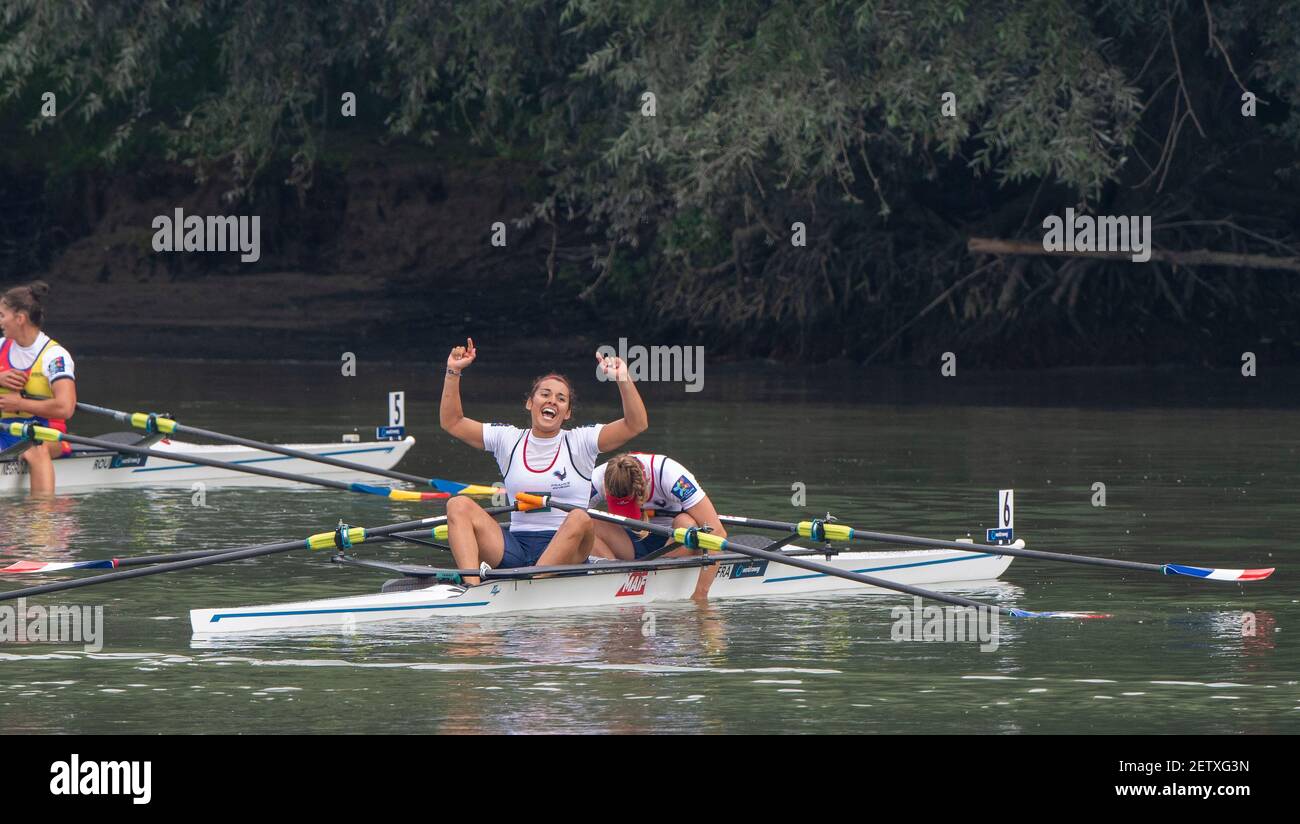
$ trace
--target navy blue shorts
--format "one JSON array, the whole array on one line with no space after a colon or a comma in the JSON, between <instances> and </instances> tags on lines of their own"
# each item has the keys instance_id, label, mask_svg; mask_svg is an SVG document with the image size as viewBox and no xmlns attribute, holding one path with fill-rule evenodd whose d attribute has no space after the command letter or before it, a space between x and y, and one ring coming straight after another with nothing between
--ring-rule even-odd
<instances>
[{"instance_id":1,"label":"navy blue shorts","mask_svg":"<svg viewBox=\"0 0 1300 824\"><path fill-rule=\"evenodd\" d=\"M628 529L626 531L632 543L634 550L634 558L638 560L660 549L670 541L668 537L651 533L642 538L638 538L638 532Z\"/></svg>"},{"instance_id":2,"label":"navy blue shorts","mask_svg":"<svg viewBox=\"0 0 1300 824\"><path fill-rule=\"evenodd\" d=\"M531 566L535 566L538 560L545 551L556 532L552 531L523 532L517 533L511 531L508 524L500 524L504 540L504 551L502 560L497 568L504 569Z\"/></svg>"}]
</instances>

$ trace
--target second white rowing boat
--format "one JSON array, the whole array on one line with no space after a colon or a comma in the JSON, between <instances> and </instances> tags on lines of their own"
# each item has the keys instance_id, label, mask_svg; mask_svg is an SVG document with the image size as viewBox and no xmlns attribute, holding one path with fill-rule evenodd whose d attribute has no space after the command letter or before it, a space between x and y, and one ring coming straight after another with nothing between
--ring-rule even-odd
<instances>
[{"instance_id":1,"label":"second white rowing boat","mask_svg":"<svg viewBox=\"0 0 1300 824\"><path fill-rule=\"evenodd\" d=\"M214 484L267 485L290 485L286 482L190 463L95 449L80 449L54 462L58 490L129 486L133 487L187 485L197 481ZM197 444L164 440L149 446L153 450L191 455L242 465L250 465L313 477L326 477L341 480L370 477L355 471L241 446ZM416 439L409 436L400 441L344 442L287 445L298 450L341 459L379 469L393 469L414 444ZM0 460L0 494L27 492L27 463L21 460ZM124 445L141 441L138 435L118 435Z\"/></svg>"}]
</instances>

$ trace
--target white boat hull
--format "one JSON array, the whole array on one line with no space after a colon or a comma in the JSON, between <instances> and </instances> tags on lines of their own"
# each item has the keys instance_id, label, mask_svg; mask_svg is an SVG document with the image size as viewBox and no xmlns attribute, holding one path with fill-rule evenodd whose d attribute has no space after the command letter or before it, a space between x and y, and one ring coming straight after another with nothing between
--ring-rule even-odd
<instances>
[{"instance_id":1,"label":"white boat hull","mask_svg":"<svg viewBox=\"0 0 1300 824\"><path fill-rule=\"evenodd\" d=\"M56 486L60 491L125 486L131 487L187 485L197 481L224 485L287 486L291 483L240 472L157 458L95 450L77 453L54 461ZM194 444L175 441L162 441L149 448L160 451L174 452L314 477L327 477L338 480L375 479L371 475L328 465L240 446ZM416 440L409 436L403 440L354 443L289 444L294 449L337 458L379 469L391 469L404 457ZM0 462L0 494L26 492L28 487L26 462L17 460Z\"/></svg>"},{"instance_id":2,"label":"white boat hull","mask_svg":"<svg viewBox=\"0 0 1300 824\"><path fill-rule=\"evenodd\" d=\"M192 630L197 637L314 628L349 628L358 624L385 621L425 621L467 616L603 606L617 606L690 599L700 570L692 567L535 579L490 581L468 589L440 584L425 589L226 609L191 610ZM929 585L995 580L1006 570L1013 558L950 550L839 553L828 561L822 556L804 556L813 560L898 583ZM889 591L785 565L758 561L724 564L711 589L710 598L754 597L850 590L876 594Z\"/></svg>"}]
</instances>

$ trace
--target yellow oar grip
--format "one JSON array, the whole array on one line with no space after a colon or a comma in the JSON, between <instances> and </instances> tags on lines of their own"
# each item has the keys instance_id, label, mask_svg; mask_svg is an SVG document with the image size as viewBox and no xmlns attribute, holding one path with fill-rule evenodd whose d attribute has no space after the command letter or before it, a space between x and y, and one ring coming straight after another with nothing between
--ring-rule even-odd
<instances>
[{"instance_id":1,"label":"yellow oar grip","mask_svg":"<svg viewBox=\"0 0 1300 824\"><path fill-rule=\"evenodd\" d=\"M701 549L718 552L723 551L725 547L725 539L719 536L696 530L695 535L695 543ZM674 532L674 542L689 546L687 534L689 530L685 528L676 528Z\"/></svg>"},{"instance_id":2,"label":"yellow oar grip","mask_svg":"<svg viewBox=\"0 0 1300 824\"><path fill-rule=\"evenodd\" d=\"M448 538L448 528L446 524L440 525L434 528L432 532L433 538L436 540L446 541Z\"/></svg>"},{"instance_id":3,"label":"yellow oar grip","mask_svg":"<svg viewBox=\"0 0 1300 824\"><path fill-rule=\"evenodd\" d=\"M854 532L853 528L845 525L831 524L823 524L823 530L828 540L846 542L852 540Z\"/></svg>"},{"instance_id":4,"label":"yellow oar grip","mask_svg":"<svg viewBox=\"0 0 1300 824\"><path fill-rule=\"evenodd\" d=\"M854 532L852 527L839 524L821 523L820 528L823 536L814 535L814 524L810 521L802 521L797 524L798 535L805 538L811 538L819 540L835 541L846 542L851 540Z\"/></svg>"},{"instance_id":5,"label":"yellow oar grip","mask_svg":"<svg viewBox=\"0 0 1300 824\"><path fill-rule=\"evenodd\" d=\"M311 535L307 540L308 547L315 550L336 548L335 539L335 531ZM350 543L355 544L364 542L366 538L366 530L362 527L354 527L347 530L347 538Z\"/></svg>"},{"instance_id":6,"label":"yellow oar grip","mask_svg":"<svg viewBox=\"0 0 1300 824\"><path fill-rule=\"evenodd\" d=\"M165 434L173 434L177 425L176 421L165 417L155 416L153 419L153 428L158 432ZM135 428L148 431L150 427L149 426L150 415L143 413L133 413L130 415L131 425Z\"/></svg>"},{"instance_id":7,"label":"yellow oar grip","mask_svg":"<svg viewBox=\"0 0 1300 824\"><path fill-rule=\"evenodd\" d=\"M37 425L32 427L33 439L37 441L50 442L57 442L61 440L62 433L57 430L47 427ZM26 433L27 424L21 423L12 423L7 426L8 433L14 437L24 437Z\"/></svg>"}]
</instances>

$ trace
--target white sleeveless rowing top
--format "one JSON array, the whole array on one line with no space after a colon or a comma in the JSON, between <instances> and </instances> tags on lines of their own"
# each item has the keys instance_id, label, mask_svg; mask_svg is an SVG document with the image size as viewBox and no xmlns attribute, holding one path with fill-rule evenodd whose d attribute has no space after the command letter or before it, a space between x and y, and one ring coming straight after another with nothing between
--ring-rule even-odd
<instances>
[{"instance_id":1,"label":"white sleeveless rowing top","mask_svg":"<svg viewBox=\"0 0 1300 824\"><path fill-rule=\"evenodd\" d=\"M640 463L649 485L649 497L643 508L660 513L673 514L690 509L707 497L694 475L677 461L665 455L634 452L630 454ZM591 506L605 503L604 476L608 464L602 464L593 471L590 493Z\"/></svg>"},{"instance_id":2,"label":"white sleeveless rowing top","mask_svg":"<svg viewBox=\"0 0 1300 824\"><path fill-rule=\"evenodd\" d=\"M552 438L537 438L530 430L502 424L483 424L484 449L494 454L511 501L520 492L549 495L557 501L585 508L588 504L592 473L599 453L598 438L603 424L584 426L562 431ZM558 530L568 513L563 510L552 509L544 511L511 513L511 532L538 532Z\"/></svg>"}]
</instances>

